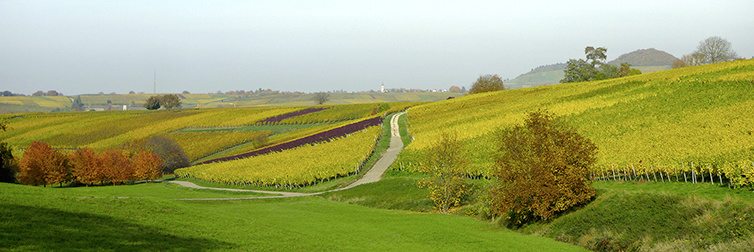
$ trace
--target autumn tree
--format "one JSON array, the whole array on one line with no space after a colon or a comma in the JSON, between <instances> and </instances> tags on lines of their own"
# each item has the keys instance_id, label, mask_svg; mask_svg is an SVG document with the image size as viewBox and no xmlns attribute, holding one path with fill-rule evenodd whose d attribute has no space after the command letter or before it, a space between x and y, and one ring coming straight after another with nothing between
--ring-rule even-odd
<instances>
[{"instance_id":1,"label":"autumn tree","mask_svg":"<svg viewBox=\"0 0 754 252\"><path fill-rule=\"evenodd\" d=\"M439 140L432 145L425 159L424 164L421 168L421 171L429 173L431 176L420 181L418 186L429 188L430 192L430 197L434 202L436 206L443 214L447 214L450 207L460 205L462 201L470 191L470 186L463 179L468 161L464 155L462 143L454 133L443 132Z\"/></svg>"},{"instance_id":2,"label":"autumn tree","mask_svg":"<svg viewBox=\"0 0 754 252\"><path fill-rule=\"evenodd\" d=\"M122 150L114 149L115 150L104 151L100 156L100 163L102 167L105 180L114 183L124 183L133 180L134 171L131 163L129 159L123 154Z\"/></svg>"},{"instance_id":3,"label":"autumn tree","mask_svg":"<svg viewBox=\"0 0 754 252\"><path fill-rule=\"evenodd\" d=\"M488 74L487 75L483 75L478 78L472 85L472 87L469 91L470 94L482 93L485 92L505 90L503 81L500 76L496 74L492 75Z\"/></svg>"},{"instance_id":4,"label":"autumn tree","mask_svg":"<svg viewBox=\"0 0 754 252\"><path fill-rule=\"evenodd\" d=\"M72 177L71 168L67 157L45 143L33 142L28 149L26 149L20 163L20 172L18 176L19 182L28 185L41 185L56 184L71 181Z\"/></svg>"},{"instance_id":5,"label":"autumn tree","mask_svg":"<svg viewBox=\"0 0 754 252\"><path fill-rule=\"evenodd\" d=\"M161 106L165 108L166 109L180 108L181 105L181 101L179 96L175 94L169 94L159 97Z\"/></svg>"},{"instance_id":6,"label":"autumn tree","mask_svg":"<svg viewBox=\"0 0 754 252\"><path fill-rule=\"evenodd\" d=\"M462 89L460 87L456 86L452 86L447 90L450 92L458 92L458 93L462 92Z\"/></svg>"},{"instance_id":7,"label":"autumn tree","mask_svg":"<svg viewBox=\"0 0 754 252\"><path fill-rule=\"evenodd\" d=\"M322 104L327 103L325 102L329 101L329 94L324 92L317 92L316 94L315 92L313 99L316 103L321 105Z\"/></svg>"},{"instance_id":8,"label":"autumn tree","mask_svg":"<svg viewBox=\"0 0 754 252\"><path fill-rule=\"evenodd\" d=\"M92 184L106 180L104 174L99 156L92 150L86 147L84 148L78 149L72 153L70 158L73 169L73 174L76 178L76 181L87 185Z\"/></svg>"},{"instance_id":9,"label":"autumn tree","mask_svg":"<svg viewBox=\"0 0 754 252\"><path fill-rule=\"evenodd\" d=\"M158 155L145 151L141 151L136 155L132 156L132 162L134 173L134 178L138 180L155 180L161 177L162 171L162 161Z\"/></svg>"},{"instance_id":10,"label":"autumn tree","mask_svg":"<svg viewBox=\"0 0 754 252\"><path fill-rule=\"evenodd\" d=\"M595 196L595 191L591 186L592 180L589 175L589 171L596 161L597 147L588 139L581 136L561 119L546 110L539 110L528 114L524 124L501 130L496 135L499 145L495 158L496 166L493 173L497 180L491 192L492 204L491 208L497 215L507 215L509 219L508 226L519 226L536 219L545 220L576 205L588 202Z\"/></svg>"},{"instance_id":11,"label":"autumn tree","mask_svg":"<svg viewBox=\"0 0 754 252\"><path fill-rule=\"evenodd\" d=\"M147 109L150 110L155 110L160 108L161 107L160 98L157 96L150 96L144 104L143 106Z\"/></svg>"}]
</instances>

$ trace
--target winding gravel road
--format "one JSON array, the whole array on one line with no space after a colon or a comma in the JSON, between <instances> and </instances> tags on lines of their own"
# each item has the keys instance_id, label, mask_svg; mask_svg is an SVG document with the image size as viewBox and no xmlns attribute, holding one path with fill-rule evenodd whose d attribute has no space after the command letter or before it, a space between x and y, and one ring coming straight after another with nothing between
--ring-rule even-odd
<instances>
[{"instance_id":1,"label":"winding gravel road","mask_svg":"<svg viewBox=\"0 0 754 252\"><path fill-rule=\"evenodd\" d=\"M390 124L391 130L391 135L389 147L371 169L361 178L349 185L345 187L328 191L313 193L303 193L272 191L237 189L224 188L204 187L185 181L168 181L168 182L191 188L229 191L252 192L266 194L271 194L268 196L241 197L235 198L202 198L180 199L178 200L230 200L253 199L280 198L285 198L307 196L317 195L329 192L345 190L364 184L375 182L380 180L385 172L394 162L397 158L397 156L404 147L401 138L398 123L398 118L406 112L402 112L392 116Z\"/></svg>"}]
</instances>

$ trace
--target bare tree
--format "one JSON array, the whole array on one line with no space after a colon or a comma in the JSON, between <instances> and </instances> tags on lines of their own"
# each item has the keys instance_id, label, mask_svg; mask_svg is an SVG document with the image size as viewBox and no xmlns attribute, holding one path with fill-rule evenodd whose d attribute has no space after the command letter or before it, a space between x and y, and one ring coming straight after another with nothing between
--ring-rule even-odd
<instances>
[{"instance_id":1,"label":"bare tree","mask_svg":"<svg viewBox=\"0 0 754 252\"><path fill-rule=\"evenodd\" d=\"M731 47L731 43L720 37L714 36L704 40L699 44L695 53L698 53L701 58L701 64L706 64L717 63L735 60L738 56L735 51L733 51Z\"/></svg>"},{"instance_id":2,"label":"bare tree","mask_svg":"<svg viewBox=\"0 0 754 252\"><path fill-rule=\"evenodd\" d=\"M329 94L324 92L319 92L314 94L314 101L318 104L323 104L328 101L329 101Z\"/></svg>"},{"instance_id":3,"label":"bare tree","mask_svg":"<svg viewBox=\"0 0 754 252\"><path fill-rule=\"evenodd\" d=\"M694 52L690 54L683 55L680 60L684 62L686 67L687 66L694 66L701 65L705 64L704 61L705 56L697 51Z\"/></svg>"}]
</instances>

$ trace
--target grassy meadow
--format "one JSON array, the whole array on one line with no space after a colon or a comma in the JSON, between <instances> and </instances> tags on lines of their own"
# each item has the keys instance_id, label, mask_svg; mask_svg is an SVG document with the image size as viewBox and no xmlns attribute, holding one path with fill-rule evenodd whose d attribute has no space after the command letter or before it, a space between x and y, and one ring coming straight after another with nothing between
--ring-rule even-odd
<instances>
[{"instance_id":1,"label":"grassy meadow","mask_svg":"<svg viewBox=\"0 0 754 252\"><path fill-rule=\"evenodd\" d=\"M0 249L12 251L37 250L120 250L139 251L172 250L185 251L212 250L279 251L305 250L350 251L356 250L405 251L476 251L483 250L506 251L583 251L579 247L558 242L550 238L523 235L491 224L464 217L377 209L326 200L318 197L260 200L208 201L180 201L167 198L205 197L211 194L220 197L228 196L222 192L199 192L162 184L145 184L130 186L85 188L43 188L0 183Z\"/></svg>"}]
</instances>

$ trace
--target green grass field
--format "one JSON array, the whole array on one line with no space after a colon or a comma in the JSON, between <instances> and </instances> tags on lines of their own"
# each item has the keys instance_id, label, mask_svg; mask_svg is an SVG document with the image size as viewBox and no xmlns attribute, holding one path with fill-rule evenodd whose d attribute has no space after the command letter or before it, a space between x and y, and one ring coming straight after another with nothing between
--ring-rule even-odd
<instances>
[{"instance_id":1,"label":"green grass field","mask_svg":"<svg viewBox=\"0 0 754 252\"><path fill-rule=\"evenodd\" d=\"M0 183L0 249L12 251L27 250L103 250L152 251L156 250L185 251L208 250L283 251L299 250L318 251L481 251L579 251L584 249L545 238L524 235L466 217L431 214L420 214L402 211L376 209L325 200L312 197L266 200L212 201L178 201L165 198L195 196L197 192L159 184L153 185L147 184L131 186L63 189L32 187ZM144 190L154 190L145 196ZM212 195L227 196L223 192Z\"/></svg>"}]
</instances>

